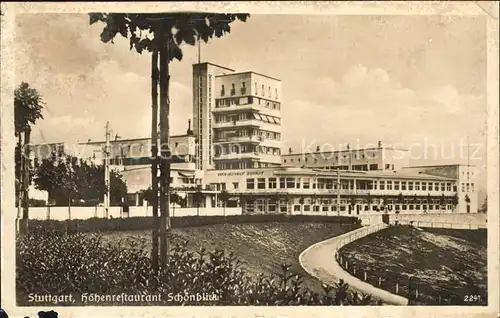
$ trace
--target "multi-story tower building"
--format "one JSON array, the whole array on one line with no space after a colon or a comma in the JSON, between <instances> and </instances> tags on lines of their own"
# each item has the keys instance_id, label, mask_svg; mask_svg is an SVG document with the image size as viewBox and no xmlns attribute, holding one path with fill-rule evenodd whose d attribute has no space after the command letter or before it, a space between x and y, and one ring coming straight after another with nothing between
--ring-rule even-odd
<instances>
[{"instance_id":1,"label":"multi-story tower building","mask_svg":"<svg viewBox=\"0 0 500 318\"><path fill-rule=\"evenodd\" d=\"M281 162L280 142L281 138L281 80L254 72L243 72L235 73L226 68L207 63L193 65L194 92L195 91L193 110L195 121L194 129L198 144L197 169L204 170L241 169L280 166Z\"/></svg>"},{"instance_id":2,"label":"multi-story tower building","mask_svg":"<svg viewBox=\"0 0 500 318\"><path fill-rule=\"evenodd\" d=\"M232 69L210 63L193 64L193 129L196 140L196 152L195 161L196 169L205 170L213 168L213 118L212 111L215 106L215 98L216 76L235 72Z\"/></svg>"}]
</instances>

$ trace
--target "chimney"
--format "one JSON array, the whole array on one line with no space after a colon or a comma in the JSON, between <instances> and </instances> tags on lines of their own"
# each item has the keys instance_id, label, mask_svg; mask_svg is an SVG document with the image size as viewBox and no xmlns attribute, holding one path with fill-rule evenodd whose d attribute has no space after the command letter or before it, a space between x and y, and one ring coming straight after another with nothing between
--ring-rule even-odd
<instances>
[{"instance_id":1,"label":"chimney","mask_svg":"<svg viewBox=\"0 0 500 318\"><path fill-rule=\"evenodd\" d=\"M191 119L188 119L188 124L187 135L191 135L189 136L193 135L193 131L191 129Z\"/></svg>"}]
</instances>

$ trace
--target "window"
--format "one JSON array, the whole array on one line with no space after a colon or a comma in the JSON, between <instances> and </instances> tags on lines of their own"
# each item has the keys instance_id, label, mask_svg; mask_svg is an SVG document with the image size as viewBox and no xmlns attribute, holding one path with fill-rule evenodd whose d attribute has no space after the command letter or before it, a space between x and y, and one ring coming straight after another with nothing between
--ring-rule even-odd
<instances>
[{"instance_id":1,"label":"window","mask_svg":"<svg viewBox=\"0 0 500 318\"><path fill-rule=\"evenodd\" d=\"M253 178L251 179L247 179L247 189L254 189L255 187L254 179Z\"/></svg>"},{"instance_id":2,"label":"window","mask_svg":"<svg viewBox=\"0 0 500 318\"><path fill-rule=\"evenodd\" d=\"M441 183L441 191L445 192L443 191L445 191L445 187L446 187L445 183Z\"/></svg>"},{"instance_id":3,"label":"window","mask_svg":"<svg viewBox=\"0 0 500 318\"><path fill-rule=\"evenodd\" d=\"M286 178L286 188L294 188L295 186L295 178L291 177L287 177L289 178Z\"/></svg>"},{"instance_id":4,"label":"window","mask_svg":"<svg viewBox=\"0 0 500 318\"><path fill-rule=\"evenodd\" d=\"M401 190L406 190L407 189L406 186L406 181L402 181L401 184Z\"/></svg>"},{"instance_id":5,"label":"window","mask_svg":"<svg viewBox=\"0 0 500 318\"><path fill-rule=\"evenodd\" d=\"M399 181L394 181L394 190L399 190Z\"/></svg>"},{"instance_id":6,"label":"window","mask_svg":"<svg viewBox=\"0 0 500 318\"><path fill-rule=\"evenodd\" d=\"M261 94L263 96L265 96L265 87L266 86L262 85Z\"/></svg>"},{"instance_id":7,"label":"window","mask_svg":"<svg viewBox=\"0 0 500 318\"><path fill-rule=\"evenodd\" d=\"M304 205L304 210L305 212L309 212L310 210L310 205Z\"/></svg>"},{"instance_id":8,"label":"window","mask_svg":"<svg viewBox=\"0 0 500 318\"><path fill-rule=\"evenodd\" d=\"M286 187L286 178L282 178L284 177L280 178L280 188L285 189Z\"/></svg>"},{"instance_id":9,"label":"window","mask_svg":"<svg viewBox=\"0 0 500 318\"><path fill-rule=\"evenodd\" d=\"M304 178L303 181L303 189L310 189L310 179L308 178Z\"/></svg>"},{"instance_id":10,"label":"window","mask_svg":"<svg viewBox=\"0 0 500 318\"><path fill-rule=\"evenodd\" d=\"M392 186L393 182L391 181L387 181L387 190L392 190Z\"/></svg>"},{"instance_id":11,"label":"window","mask_svg":"<svg viewBox=\"0 0 500 318\"><path fill-rule=\"evenodd\" d=\"M427 183L426 182L422 182L422 191L426 191L426 189Z\"/></svg>"},{"instance_id":12,"label":"window","mask_svg":"<svg viewBox=\"0 0 500 318\"><path fill-rule=\"evenodd\" d=\"M275 189L277 185L276 178L269 178L268 181L268 188L271 189Z\"/></svg>"},{"instance_id":13,"label":"window","mask_svg":"<svg viewBox=\"0 0 500 318\"><path fill-rule=\"evenodd\" d=\"M265 178L258 178L257 185L258 189L265 189L265 183L266 185Z\"/></svg>"},{"instance_id":14,"label":"window","mask_svg":"<svg viewBox=\"0 0 500 318\"><path fill-rule=\"evenodd\" d=\"M428 182L428 191L433 191L432 184L432 182Z\"/></svg>"},{"instance_id":15,"label":"window","mask_svg":"<svg viewBox=\"0 0 500 318\"><path fill-rule=\"evenodd\" d=\"M233 182L233 189L235 189L235 190L239 188L239 183L237 182Z\"/></svg>"},{"instance_id":16,"label":"window","mask_svg":"<svg viewBox=\"0 0 500 318\"><path fill-rule=\"evenodd\" d=\"M242 82L241 93L243 95L247 94L246 93L246 83L244 82Z\"/></svg>"},{"instance_id":17,"label":"window","mask_svg":"<svg viewBox=\"0 0 500 318\"><path fill-rule=\"evenodd\" d=\"M451 191L451 183L446 183L446 191Z\"/></svg>"},{"instance_id":18,"label":"window","mask_svg":"<svg viewBox=\"0 0 500 318\"><path fill-rule=\"evenodd\" d=\"M275 99L278 100L278 90L279 89L275 88Z\"/></svg>"},{"instance_id":19,"label":"window","mask_svg":"<svg viewBox=\"0 0 500 318\"><path fill-rule=\"evenodd\" d=\"M223 84L221 87L221 96L224 96L225 94L225 88Z\"/></svg>"},{"instance_id":20,"label":"window","mask_svg":"<svg viewBox=\"0 0 500 318\"><path fill-rule=\"evenodd\" d=\"M434 191L439 191L439 184L440 183L436 182L434 184Z\"/></svg>"},{"instance_id":21,"label":"window","mask_svg":"<svg viewBox=\"0 0 500 318\"><path fill-rule=\"evenodd\" d=\"M408 182L408 190L413 191L413 182Z\"/></svg>"},{"instance_id":22,"label":"window","mask_svg":"<svg viewBox=\"0 0 500 318\"><path fill-rule=\"evenodd\" d=\"M379 183L379 189L381 190L385 190L385 180L380 180Z\"/></svg>"},{"instance_id":23,"label":"window","mask_svg":"<svg viewBox=\"0 0 500 318\"><path fill-rule=\"evenodd\" d=\"M470 184L471 188L471 192L474 192L474 183L472 183Z\"/></svg>"},{"instance_id":24,"label":"window","mask_svg":"<svg viewBox=\"0 0 500 318\"><path fill-rule=\"evenodd\" d=\"M268 90L268 97L271 98L272 97L271 92L271 88L269 85Z\"/></svg>"},{"instance_id":25,"label":"window","mask_svg":"<svg viewBox=\"0 0 500 318\"><path fill-rule=\"evenodd\" d=\"M318 205L314 205L313 207L313 211L315 212L319 212L319 206Z\"/></svg>"}]
</instances>

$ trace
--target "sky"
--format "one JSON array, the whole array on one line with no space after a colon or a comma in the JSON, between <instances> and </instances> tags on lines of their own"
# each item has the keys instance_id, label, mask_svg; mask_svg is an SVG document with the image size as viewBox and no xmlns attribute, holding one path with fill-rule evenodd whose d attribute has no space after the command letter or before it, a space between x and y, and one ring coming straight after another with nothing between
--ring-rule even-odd
<instances>
[{"instance_id":1,"label":"sky","mask_svg":"<svg viewBox=\"0 0 500 318\"><path fill-rule=\"evenodd\" d=\"M467 163L468 158L484 172L486 149L486 19L481 16L410 16L252 15L246 22L235 22L228 35L201 45L201 61L223 65L239 71L251 70L282 79L282 129L283 153L291 147L294 152L315 150L317 146L337 149L349 143L354 149L381 143L410 149L411 164ZM35 125L33 142L68 142L104 139L105 123L109 120L114 133L124 138L148 137L150 133L151 110L150 81L150 54L130 51L127 39L119 38L112 44L101 43L99 35L104 25L97 23L90 27L87 14L25 14L16 17L16 82L26 81L40 92L46 102L43 120ZM198 61L198 47L184 46L184 60L171 63L171 134L182 134L186 132L188 118L192 117L192 65ZM467 135L471 146L467 156Z\"/></svg>"}]
</instances>

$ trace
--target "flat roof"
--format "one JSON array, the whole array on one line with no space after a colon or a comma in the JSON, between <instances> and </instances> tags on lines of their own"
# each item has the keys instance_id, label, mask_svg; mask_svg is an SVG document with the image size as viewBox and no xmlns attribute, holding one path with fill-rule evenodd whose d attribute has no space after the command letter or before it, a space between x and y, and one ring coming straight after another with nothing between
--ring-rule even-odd
<instances>
[{"instance_id":1,"label":"flat roof","mask_svg":"<svg viewBox=\"0 0 500 318\"><path fill-rule=\"evenodd\" d=\"M151 138L145 137L141 138L135 138L111 140L110 139L110 143L116 143L134 141L140 141L151 140ZM92 141L88 142L83 142L77 143L82 145L87 144L87 145L94 144L103 144L106 142L104 141ZM191 137L195 138L194 135L192 136L185 134L181 135L172 135L168 137L171 138L176 138L187 137Z\"/></svg>"},{"instance_id":2,"label":"flat roof","mask_svg":"<svg viewBox=\"0 0 500 318\"><path fill-rule=\"evenodd\" d=\"M310 152L298 153L284 154L280 155L283 156L293 156L302 155L321 154L332 153L353 152L358 152L368 150L380 150L384 149L386 150L390 150L409 151L406 149L397 148L389 147L372 147L370 148L351 149L349 150L338 150L328 151Z\"/></svg>"},{"instance_id":3,"label":"flat roof","mask_svg":"<svg viewBox=\"0 0 500 318\"><path fill-rule=\"evenodd\" d=\"M234 70L224 66L219 65L214 63L208 62L203 62L201 63L197 63L193 64L193 67L199 65L210 65L221 68L228 70L232 72L234 72Z\"/></svg>"},{"instance_id":4,"label":"flat roof","mask_svg":"<svg viewBox=\"0 0 500 318\"><path fill-rule=\"evenodd\" d=\"M461 164L443 164L441 165L418 165L414 166L402 167L403 169L420 168L425 168L442 167L459 166L464 166L475 167L475 165Z\"/></svg>"},{"instance_id":5,"label":"flat roof","mask_svg":"<svg viewBox=\"0 0 500 318\"><path fill-rule=\"evenodd\" d=\"M229 74L219 75L214 76L217 77L231 76L235 75L250 74L254 74L278 81L282 82L280 81L282 80L264 74L253 71L244 71L240 72L237 72Z\"/></svg>"}]
</instances>

